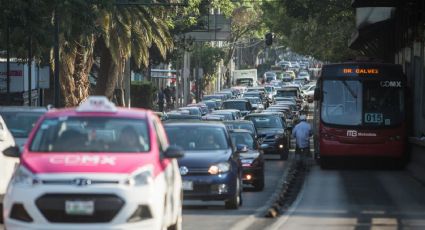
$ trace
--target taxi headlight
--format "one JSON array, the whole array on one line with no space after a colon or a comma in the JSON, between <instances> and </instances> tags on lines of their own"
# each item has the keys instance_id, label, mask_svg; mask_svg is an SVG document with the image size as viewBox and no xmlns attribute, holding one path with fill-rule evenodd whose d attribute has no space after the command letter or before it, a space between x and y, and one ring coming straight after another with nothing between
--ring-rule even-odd
<instances>
[{"instance_id":1,"label":"taxi headlight","mask_svg":"<svg viewBox=\"0 0 425 230\"><path fill-rule=\"evenodd\" d=\"M125 181L125 184L131 186L141 186L149 184L153 182L153 170L149 167L150 168L146 168L139 170L135 173L129 178Z\"/></svg>"},{"instance_id":2,"label":"taxi headlight","mask_svg":"<svg viewBox=\"0 0 425 230\"><path fill-rule=\"evenodd\" d=\"M31 186L36 185L40 183L40 180L29 170L24 166L22 165L20 165L14 173L12 178L11 180L11 184L15 185L26 186Z\"/></svg>"},{"instance_id":3,"label":"taxi headlight","mask_svg":"<svg viewBox=\"0 0 425 230\"><path fill-rule=\"evenodd\" d=\"M228 172L229 170L230 172L230 167L231 167L229 163L227 162L222 162L224 163L220 163L210 166L210 167L208 171L210 174L214 175Z\"/></svg>"}]
</instances>

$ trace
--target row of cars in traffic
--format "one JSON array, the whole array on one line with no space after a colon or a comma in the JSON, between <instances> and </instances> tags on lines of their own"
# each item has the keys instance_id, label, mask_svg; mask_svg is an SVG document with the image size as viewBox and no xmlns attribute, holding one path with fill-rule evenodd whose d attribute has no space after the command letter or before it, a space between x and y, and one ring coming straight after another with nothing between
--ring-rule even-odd
<instances>
[{"instance_id":1,"label":"row of cars in traffic","mask_svg":"<svg viewBox=\"0 0 425 230\"><path fill-rule=\"evenodd\" d=\"M179 146L184 149L185 155L178 160L183 183L184 199L207 200L223 200L226 208L237 208L243 203L241 194L243 186L249 186L258 191L263 190L265 183L264 154L278 154L281 160L287 160L291 146L291 130L298 117L305 107L305 102L302 95L300 86L295 84L285 86L280 88L269 85L254 87L234 87L209 95L205 95L201 102L189 105L167 113L156 113L161 117L171 145Z\"/></svg>"},{"instance_id":2,"label":"row of cars in traffic","mask_svg":"<svg viewBox=\"0 0 425 230\"><path fill-rule=\"evenodd\" d=\"M165 114L139 109L118 108L105 97L90 97L78 107L63 109L29 108L23 107L1 107L0 112L0 146L3 153L0 158L1 170L3 218L7 229L68 229L72 228L103 229L182 229L182 199L211 200L222 200L226 208L235 209L242 205L242 187L249 185L259 192L265 187L264 154L277 153L283 160L287 158L290 146L290 136L291 126L303 107L300 87L283 87L263 86L254 88L236 87L211 95L204 96L204 101L186 106Z\"/></svg>"}]
</instances>

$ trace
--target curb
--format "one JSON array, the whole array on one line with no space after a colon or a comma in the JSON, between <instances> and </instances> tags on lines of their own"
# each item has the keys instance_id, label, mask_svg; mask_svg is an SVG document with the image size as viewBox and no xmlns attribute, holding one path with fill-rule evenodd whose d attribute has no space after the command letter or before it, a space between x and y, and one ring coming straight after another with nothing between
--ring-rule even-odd
<instances>
[{"instance_id":1,"label":"curb","mask_svg":"<svg viewBox=\"0 0 425 230\"><path fill-rule=\"evenodd\" d=\"M286 184L287 178L290 170L293 166L295 157L294 154L291 154L292 157L290 157L288 163L285 168L281 178L278 181L278 185L275 190L271 196L264 205L256 209L254 213L250 215L235 223L229 230L235 230L246 229L250 226L259 218L264 218L271 210L275 210L274 215L269 217L277 217L279 214L279 207L274 207L278 201L280 197L280 195Z\"/></svg>"}]
</instances>

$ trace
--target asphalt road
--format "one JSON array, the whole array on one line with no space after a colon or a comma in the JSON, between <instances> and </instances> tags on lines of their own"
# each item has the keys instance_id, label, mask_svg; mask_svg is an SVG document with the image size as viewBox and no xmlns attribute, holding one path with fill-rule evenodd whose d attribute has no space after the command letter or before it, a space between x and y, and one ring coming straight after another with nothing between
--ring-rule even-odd
<instances>
[{"instance_id":1,"label":"asphalt road","mask_svg":"<svg viewBox=\"0 0 425 230\"><path fill-rule=\"evenodd\" d=\"M249 189L245 189L243 193L243 205L237 210L228 210L224 208L224 202L220 202L184 201L183 212L183 229L188 230L196 230L203 229L201 230L218 229L229 229L235 226L239 222L243 222L244 218L248 217L249 215L254 214L256 210L264 205L276 189L277 183L283 173L285 165L284 161L278 160L279 156L277 155L266 155L265 170L266 181L264 190L260 192L250 191Z\"/></svg>"},{"instance_id":2,"label":"asphalt road","mask_svg":"<svg viewBox=\"0 0 425 230\"><path fill-rule=\"evenodd\" d=\"M425 186L414 179L405 171L363 170L321 170L318 166L314 166L305 181L304 186L297 199L288 212L273 223L267 222L263 223L264 228L267 224L269 230L276 229L349 229L359 230L382 229L388 230L397 229L425 229Z\"/></svg>"}]
</instances>

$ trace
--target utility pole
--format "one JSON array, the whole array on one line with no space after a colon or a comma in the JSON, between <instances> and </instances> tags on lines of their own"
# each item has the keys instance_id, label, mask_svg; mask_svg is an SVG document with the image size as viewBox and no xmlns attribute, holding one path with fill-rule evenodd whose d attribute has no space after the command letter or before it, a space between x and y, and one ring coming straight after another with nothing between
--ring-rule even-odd
<instances>
[{"instance_id":1,"label":"utility pole","mask_svg":"<svg viewBox=\"0 0 425 230\"><path fill-rule=\"evenodd\" d=\"M31 8L31 0L29 2L29 8L27 14L27 25L29 30L28 47L28 89L28 105L31 106L32 106L32 28L31 28L29 11Z\"/></svg>"},{"instance_id":2,"label":"utility pole","mask_svg":"<svg viewBox=\"0 0 425 230\"><path fill-rule=\"evenodd\" d=\"M189 88L189 83L190 67L190 53L187 51L185 51L184 53L184 57L183 76L183 104L186 105L188 104L189 95L190 91Z\"/></svg>"}]
</instances>

